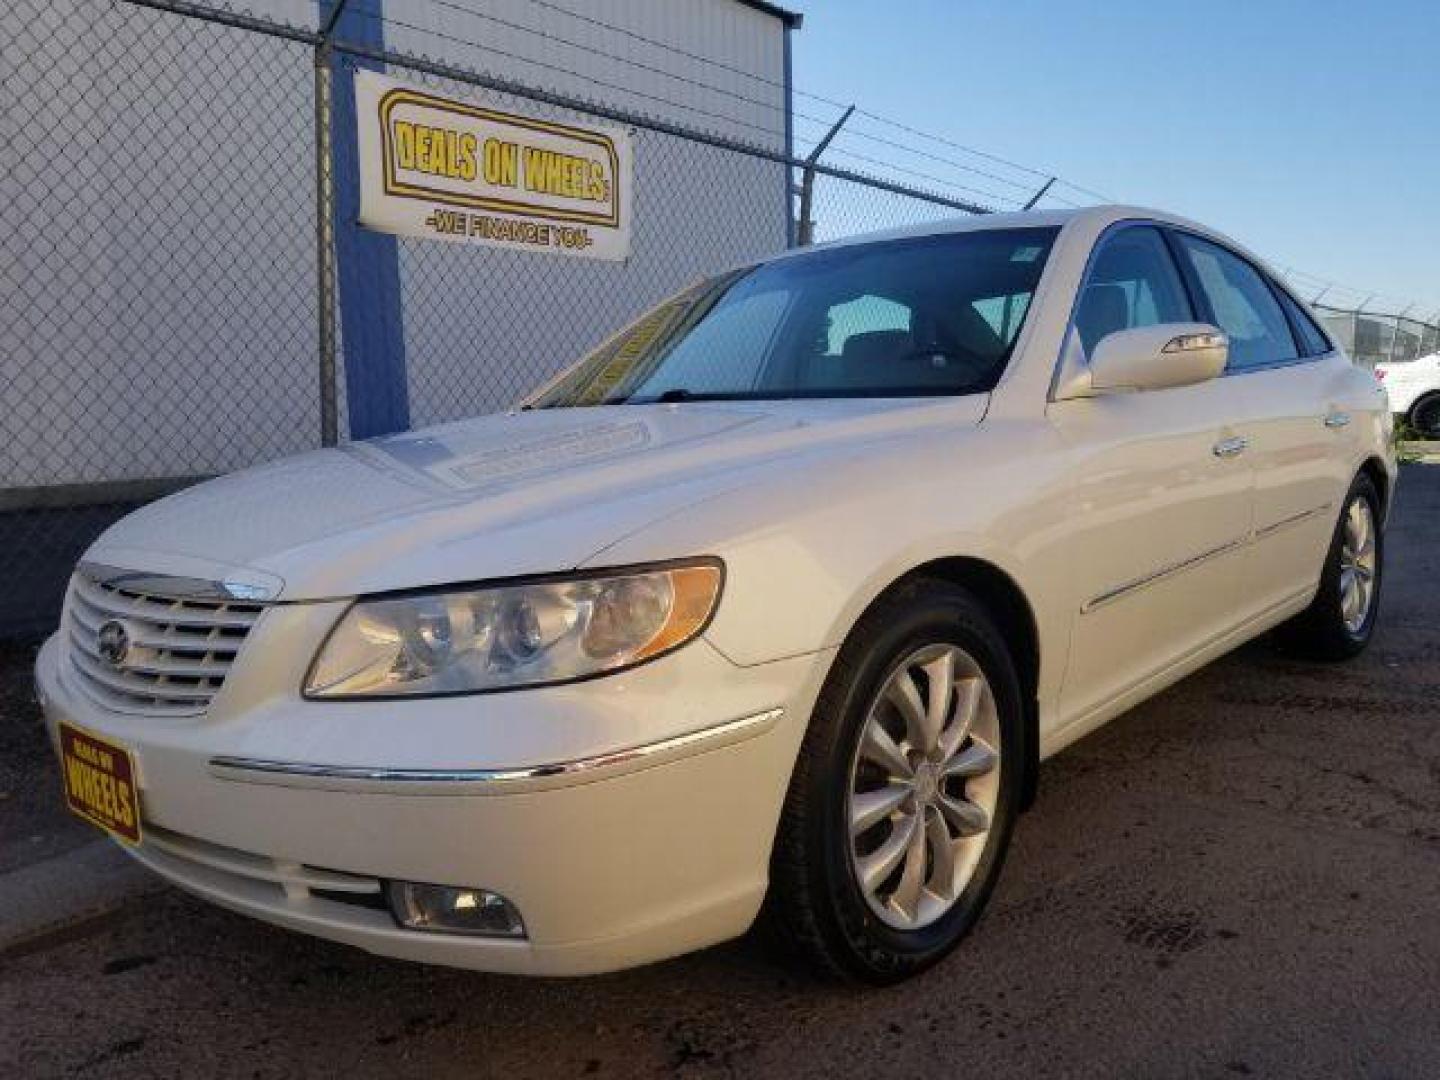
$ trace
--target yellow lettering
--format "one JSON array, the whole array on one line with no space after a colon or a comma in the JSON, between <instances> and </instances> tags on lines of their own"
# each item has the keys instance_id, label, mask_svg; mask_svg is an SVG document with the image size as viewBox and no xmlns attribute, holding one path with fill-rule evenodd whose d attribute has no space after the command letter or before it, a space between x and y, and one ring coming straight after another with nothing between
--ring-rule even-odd
<instances>
[{"instance_id":1,"label":"yellow lettering","mask_svg":"<svg viewBox=\"0 0 1440 1080\"><path fill-rule=\"evenodd\" d=\"M66 764L69 791L78 798L84 799L84 793L85 765L73 757L66 757Z\"/></svg>"},{"instance_id":2,"label":"yellow lettering","mask_svg":"<svg viewBox=\"0 0 1440 1080\"><path fill-rule=\"evenodd\" d=\"M99 774L93 768L87 767L85 771L85 779L86 801L96 813L102 812L103 794L101 790Z\"/></svg>"},{"instance_id":3,"label":"yellow lettering","mask_svg":"<svg viewBox=\"0 0 1440 1080\"><path fill-rule=\"evenodd\" d=\"M526 188L532 192L543 192L544 160L547 152L530 147L524 147L524 179Z\"/></svg>"},{"instance_id":4,"label":"yellow lettering","mask_svg":"<svg viewBox=\"0 0 1440 1080\"><path fill-rule=\"evenodd\" d=\"M604 201L609 197L603 165L587 158L527 147L524 156L526 188L532 192L593 201Z\"/></svg>"},{"instance_id":5,"label":"yellow lettering","mask_svg":"<svg viewBox=\"0 0 1440 1080\"><path fill-rule=\"evenodd\" d=\"M561 155L547 152L545 164L544 182L545 186L544 190L552 194L561 193L564 181L564 161Z\"/></svg>"},{"instance_id":6,"label":"yellow lettering","mask_svg":"<svg viewBox=\"0 0 1440 1080\"><path fill-rule=\"evenodd\" d=\"M117 790L118 798L117 802L118 820L127 828L133 826L135 820L134 813L133 794L129 784L123 783L117 783Z\"/></svg>"},{"instance_id":7,"label":"yellow lettering","mask_svg":"<svg viewBox=\"0 0 1440 1080\"><path fill-rule=\"evenodd\" d=\"M414 124L404 121L397 121L394 125L394 142L396 162L399 168L411 169L415 168L414 147Z\"/></svg>"},{"instance_id":8,"label":"yellow lettering","mask_svg":"<svg viewBox=\"0 0 1440 1080\"><path fill-rule=\"evenodd\" d=\"M491 138L485 141L483 148L483 163L485 182L495 186L514 187L516 183L518 159L518 145Z\"/></svg>"},{"instance_id":9,"label":"yellow lettering","mask_svg":"<svg viewBox=\"0 0 1440 1080\"><path fill-rule=\"evenodd\" d=\"M464 133L459 139L458 177L466 181L473 181L477 175L476 152L476 137L470 133Z\"/></svg>"}]
</instances>

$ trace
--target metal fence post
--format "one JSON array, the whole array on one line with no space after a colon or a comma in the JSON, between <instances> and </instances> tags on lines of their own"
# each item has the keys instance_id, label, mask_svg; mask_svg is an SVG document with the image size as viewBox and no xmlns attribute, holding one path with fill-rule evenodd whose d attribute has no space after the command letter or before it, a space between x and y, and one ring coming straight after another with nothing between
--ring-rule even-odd
<instances>
[{"instance_id":1,"label":"metal fence post","mask_svg":"<svg viewBox=\"0 0 1440 1080\"><path fill-rule=\"evenodd\" d=\"M1050 189L1056 181L1056 177L1052 176L1042 185L1026 203L1022 209L1026 211L1032 210Z\"/></svg>"},{"instance_id":2,"label":"metal fence post","mask_svg":"<svg viewBox=\"0 0 1440 1080\"><path fill-rule=\"evenodd\" d=\"M813 243L814 225L812 214L815 168L818 160L840 129L856 109L852 104L836 122L806 158L802 170L797 241L798 246L808 246Z\"/></svg>"},{"instance_id":3,"label":"metal fence post","mask_svg":"<svg viewBox=\"0 0 1440 1080\"><path fill-rule=\"evenodd\" d=\"M1400 341L1404 321L1415 305L1412 303L1402 310L1394 319L1394 330L1387 361L1393 364L1396 360L1396 354Z\"/></svg>"},{"instance_id":4,"label":"metal fence post","mask_svg":"<svg viewBox=\"0 0 1440 1080\"><path fill-rule=\"evenodd\" d=\"M321 445L329 448L338 444L338 406L336 352L336 280L334 212L335 201L332 144L332 59L331 38L347 0L336 0L329 11L314 51L314 123L316 170L316 242L318 358Z\"/></svg>"}]
</instances>

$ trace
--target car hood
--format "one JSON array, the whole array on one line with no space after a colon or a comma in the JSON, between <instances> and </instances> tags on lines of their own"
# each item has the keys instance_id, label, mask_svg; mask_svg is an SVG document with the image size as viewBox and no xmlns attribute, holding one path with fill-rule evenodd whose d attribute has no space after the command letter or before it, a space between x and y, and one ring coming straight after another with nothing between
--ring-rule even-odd
<instances>
[{"instance_id":1,"label":"car hood","mask_svg":"<svg viewBox=\"0 0 1440 1080\"><path fill-rule=\"evenodd\" d=\"M527 411L494 415L314 452L248 469L195 486L142 508L111 527L86 555L88 561L129 569L223 581L242 594L289 599L312 599L570 569L643 526L745 482L757 469L822 467L825 456L870 440L889 440L936 427L975 424L984 416L986 396L939 400L686 403Z\"/></svg>"}]
</instances>

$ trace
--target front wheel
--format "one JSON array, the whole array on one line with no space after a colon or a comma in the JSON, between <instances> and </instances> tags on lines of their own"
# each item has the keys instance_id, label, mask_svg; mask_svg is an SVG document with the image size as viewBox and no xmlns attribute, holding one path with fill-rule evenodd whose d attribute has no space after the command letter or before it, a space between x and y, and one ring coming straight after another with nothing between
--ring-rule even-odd
<instances>
[{"instance_id":1,"label":"front wheel","mask_svg":"<svg viewBox=\"0 0 1440 1080\"><path fill-rule=\"evenodd\" d=\"M1380 499L1372 480L1363 473L1356 478L1347 494L1329 549L1316 596L1308 609L1280 628L1281 640L1306 657L1322 660L1343 660L1357 655L1368 644L1376 625L1384 564L1384 542Z\"/></svg>"},{"instance_id":2,"label":"front wheel","mask_svg":"<svg viewBox=\"0 0 1440 1080\"><path fill-rule=\"evenodd\" d=\"M878 983L896 982L936 962L957 945L981 913L1000 871L1023 784L1022 717L1018 679L1006 643L982 605L969 593L945 581L908 582L866 614L842 648L817 703L795 770L776 842L767 915L775 929L823 972Z\"/></svg>"}]
</instances>

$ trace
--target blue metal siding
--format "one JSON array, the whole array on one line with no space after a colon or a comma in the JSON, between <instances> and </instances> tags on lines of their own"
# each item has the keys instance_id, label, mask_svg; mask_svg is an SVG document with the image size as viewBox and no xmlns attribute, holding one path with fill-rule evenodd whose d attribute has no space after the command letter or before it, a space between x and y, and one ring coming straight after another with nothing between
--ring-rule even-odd
<instances>
[{"instance_id":1,"label":"blue metal siding","mask_svg":"<svg viewBox=\"0 0 1440 1080\"><path fill-rule=\"evenodd\" d=\"M397 238L363 229L358 224L360 198L354 72L356 65L382 71L383 66L351 57L336 57L332 62L332 145L334 177L337 280L349 438L360 439L407 429L410 419ZM337 39L383 48L383 0L350 0L334 28ZM322 26L334 0L320 0Z\"/></svg>"}]
</instances>

